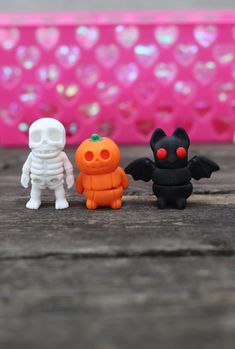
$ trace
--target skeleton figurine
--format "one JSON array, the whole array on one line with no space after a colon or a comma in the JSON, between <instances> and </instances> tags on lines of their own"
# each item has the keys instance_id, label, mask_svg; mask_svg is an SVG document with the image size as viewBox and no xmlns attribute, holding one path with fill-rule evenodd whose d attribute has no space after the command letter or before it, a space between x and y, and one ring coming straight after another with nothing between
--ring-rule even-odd
<instances>
[{"instance_id":1,"label":"skeleton figurine","mask_svg":"<svg viewBox=\"0 0 235 349\"><path fill-rule=\"evenodd\" d=\"M29 145L31 152L23 166L21 179L21 183L24 188L28 188L29 183L31 178L31 190L30 199L25 206L30 209L38 209L41 204L41 191L47 188L54 190L56 199L55 204L55 209L66 209L69 205L66 199L64 187L64 172L66 172L66 183L69 190L73 185L74 181L73 168L67 156L63 151L66 141L64 126L58 121L51 118L43 118L34 122L29 129Z\"/></svg>"}]
</instances>

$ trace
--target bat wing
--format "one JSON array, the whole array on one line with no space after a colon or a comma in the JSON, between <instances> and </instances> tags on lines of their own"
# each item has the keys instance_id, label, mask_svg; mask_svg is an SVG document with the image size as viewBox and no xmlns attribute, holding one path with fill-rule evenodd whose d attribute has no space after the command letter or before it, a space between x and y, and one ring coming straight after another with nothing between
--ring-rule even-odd
<instances>
[{"instance_id":1,"label":"bat wing","mask_svg":"<svg viewBox=\"0 0 235 349\"><path fill-rule=\"evenodd\" d=\"M205 157L201 156L194 156L188 163L188 167L191 173L191 174L194 179L198 180L202 178L209 178L214 171L218 171L219 170L219 166L216 163L209 159Z\"/></svg>"},{"instance_id":2,"label":"bat wing","mask_svg":"<svg viewBox=\"0 0 235 349\"><path fill-rule=\"evenodd\" d=\"M125 168L125 172L128 174L132 175L132 177L136 180L143 180L147 182L148 181L152 179L152 175L155 168L155 164L149 159L145 157L134 160Z\"/></svg>"}]
</instances>

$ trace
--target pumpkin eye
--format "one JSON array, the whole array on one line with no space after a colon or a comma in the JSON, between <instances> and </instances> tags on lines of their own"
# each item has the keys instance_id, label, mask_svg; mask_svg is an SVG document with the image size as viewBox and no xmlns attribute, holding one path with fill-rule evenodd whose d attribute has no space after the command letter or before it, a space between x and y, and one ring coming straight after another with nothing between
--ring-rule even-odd
<instances>
[{"instance_id":1,"label":"pumpkin eye","mask_svg":"<svg viewBox=\"0 0 235 349\"><path fill-rule=\"evenodd\" d=\"M183 147L178 147L176 151L177 157L182 158L184 158L186 156L187 152L185 148Z\"/></svg>"},{"instance_id":2,"label":"pumpkin eye","mask_svg":"<svg viewBox=\"0 0 235 349\"><path fill-rule=\"evenodd\" d=\"M94 156L93 152L89 151L87 151L84 155L84 156L87 162L88 161L92 161L94 157Z\"/></svg>"},{"instance_id":3,"label":"pumpkin eye","mask_svg":"<svg viewBox=\"0 0 235 349\"><path fill-rule=\"evenodd\" d=\"M105 160L109 159L110 155L109 151L107 149L103 149L100 153L101 158L104 160Z\"/></svg>"},{"instance_id":4,"label":"pumpkin eye","mask_svg":"<svg viewBox=\"0 0 235 349\"><path fill-rule=\"evenodd\" d=\"M162 160L166 158L167 156L167 150L164 148L159 148L156 153L157 158L160 160Z\"/></svg>"}]
</instances>

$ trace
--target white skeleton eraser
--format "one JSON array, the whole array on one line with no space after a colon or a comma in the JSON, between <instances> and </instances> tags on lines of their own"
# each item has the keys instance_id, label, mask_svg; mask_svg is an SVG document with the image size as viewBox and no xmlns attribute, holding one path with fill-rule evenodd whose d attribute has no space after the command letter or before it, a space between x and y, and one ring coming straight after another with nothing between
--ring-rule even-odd
<instances>
[{"instance_id":1,"label":"white skeleton eraser","mask_svg":"<svg viewBox=\"0 0 235 349\"><path fill-rule=\"evenodd\" d=\"M23 166L22 170L21 183L23 187L28 188L30 181L31 183L31 190L30 199L25 206L30 209L38 209L41 204L41 194L42 190L47 188L53 190L55 195L55 209L66 209L69 205L66 199L64 187L64 179L66 179L68 190L73 186L74 182L73 168L67 156L63 151L66 141L65 128L59 121L52 118L41 118L34 122L29 129L29 145L31 152Z\"/></svg>"}]
</instances>

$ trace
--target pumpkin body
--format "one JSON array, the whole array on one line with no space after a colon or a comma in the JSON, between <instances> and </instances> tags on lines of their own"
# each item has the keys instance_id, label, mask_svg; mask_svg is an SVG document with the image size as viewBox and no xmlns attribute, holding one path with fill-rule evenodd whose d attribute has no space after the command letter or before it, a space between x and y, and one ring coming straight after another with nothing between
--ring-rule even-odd
<instances>
[{"instance_id":1,"label":"pumpkin body","mask_svg":"<svg viewBox=\"0 0 235 349\"><path fill-rule=\"evenodd\" d=\"M122 204L123 189L128 188L128 180L127 176L122 168L118 166L120 161L120 152L118 146L110 138L104 137L102 138L97 135L92 135L90 139L85 140L78 148L75 155L76 164L80 171L80 172L77 178L77 183L76 187L77 191L84 194L86 198L86 206L90 209L94 209L100 206L109 206L113 208L120 208Z\"/></svg>"}]
</instances>

